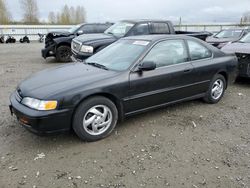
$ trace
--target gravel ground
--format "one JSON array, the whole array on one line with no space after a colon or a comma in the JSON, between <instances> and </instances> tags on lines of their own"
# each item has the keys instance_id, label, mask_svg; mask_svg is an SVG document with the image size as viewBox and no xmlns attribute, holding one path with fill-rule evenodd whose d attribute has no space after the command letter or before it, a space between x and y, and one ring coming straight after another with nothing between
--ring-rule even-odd
<instances>
[{"instance_id":1,"label":"gravel ground","mask_svg":"<svg viewBox=\"0 0 250 188\"><path fill-rule=\"evenodd\" d=\"M241 80L228 88L222 101L215 105L208 105L199 100L179 104L135 116L119 124L111 136L103 140L93 143L85 143L81 141L72 133L43 137L36 136L29 132L19 125L15 118L10 115L8 107L10 94L21 80L33 73L42 69L59 65L54 59L45 60L41 58L40 51L42 44L33 43L29 44L0 44L0 168L0 188L33 187L111 187L115 188L122 187L155 187L198 188L202 187L215 188L219 187L232 188L250 187L250 112L249 108L250 100L250 80Z\"/></svg>"}]
</instances>

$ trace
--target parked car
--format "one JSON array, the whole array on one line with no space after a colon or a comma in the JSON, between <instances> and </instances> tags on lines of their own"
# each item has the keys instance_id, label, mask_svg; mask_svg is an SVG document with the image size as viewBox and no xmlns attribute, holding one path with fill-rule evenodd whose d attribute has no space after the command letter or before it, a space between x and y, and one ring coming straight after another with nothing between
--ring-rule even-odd
<instances>
[{"instance_id":1,"label":"parked car","mask_svg":"<svg viewBox=\"0 0 250 188\"><path fill-rule=\"evenodd\" d=\"M108 29L102 34L93 34L83 35L75 38L72 42L72 47L73 56L75 60L83 60L87 58L111 44L119 39L124 37L141 35L158 34L183 34L196 37L205 40L210 34L206 32L195 32L175 31L173 25L170 21L154 20L127 20L116 23Z\"/></svg>"},{"instance_id":2,"label":"parked car","mask_svg":"<svg viewBox=\"0 0 250 188\"><path fill-rule=\"evenodd\" d=\"M250 78L250 33L249 33L243 37L239 40L235 42L230 43L224 46L221 50L226 53L234 53L237 55L239 62L239 77L246 77Z\"/></svg>"},{"instance_id":3,"label":"parked car","mask_svg":"<svg viewBox=\"0 0 250 188\"><path fill-rule=\"evenodd\" d=\"M118 120L123 120L125 117L156 108L175 103L199 98L203 98L206 102L214 104L220 101L228 85L234 81L236 76L237 59L235 55L227 55L216 48L198 39L192 37L177 35L149 35L147 36L136 36L121 39L89 58L84 62L73 63L50 69L37 73L22 82L17 88L10 98L11 105L10 106L11 113L14 113L21 124L28 129L36 133L49 133L69 130L73 129L80 138L87 141L95 141L103 138L109 135L115 127Z\"/></svg>"},{"instance_id":4,"label":"parked car","mask_svg":"<svg viewBox=\"0 0 250 188\"><path fill-rule=\"evenodd\" d=\"M16 39L12 36L9 35L6 40L5 43L16 43Z\"/></svg>"},{"instance_id":5,"label":"parked car","mask_svg":"<svg viewBox=\"0 0 250 188\"><path fill-rule=\"evenodd\" d=\"M23 38L20 38L19 42L22 43L30 43L30 38L29 40L28 36L24 36Z\"/></svg>"},{"instance_id":6,"label":"parked car","mask_svg":"<svg viewBox=\"0 0 250 188\"><path fill-rule=\"evenodd\" d=\"M67 31L56 31L50 32L46 35L45 42L45 47L42 51L42 57L46 59L47 57L51 57L51 56L55 57L58 62L67 62L71 60L71 54L72 56L71 49L71 43L72 39L79 35L93 33L102 33L113 24L109 23L83 23L85 24L80 24L73 27Z\"/></svg>"},{"instance_id":7,"label":"parked car","mask_svg":"<svg viewBox=\"0 0 250 188\"><path fill-rule=\"evenodd\" d=\"M227 44L227 43L237 41L248 33L250 32L250 29L245 29L237 28L235 29L226 29L219 32L218 33L207 38L206 41L207 42L212 45L220 49L221 48Z\"/></svg>"}]
</instances>

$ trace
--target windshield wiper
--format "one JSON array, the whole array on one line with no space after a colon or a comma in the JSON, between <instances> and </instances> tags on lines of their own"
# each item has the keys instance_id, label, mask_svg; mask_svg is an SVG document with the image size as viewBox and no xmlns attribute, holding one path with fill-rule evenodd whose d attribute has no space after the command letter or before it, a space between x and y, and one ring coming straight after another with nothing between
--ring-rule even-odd
<instances>
[{"instance_id":1,"label":"windshield wiper","mask_svg":"<svg viewBox=\"0 0 250 188\"><path fill-rule=\"evenodd\" d=\"M85 63L85 64L97 67L105 70L109 70L110 69L105 66L104 65L93 62L87 62L89 63Z\"/></svg>"}]
</instances>

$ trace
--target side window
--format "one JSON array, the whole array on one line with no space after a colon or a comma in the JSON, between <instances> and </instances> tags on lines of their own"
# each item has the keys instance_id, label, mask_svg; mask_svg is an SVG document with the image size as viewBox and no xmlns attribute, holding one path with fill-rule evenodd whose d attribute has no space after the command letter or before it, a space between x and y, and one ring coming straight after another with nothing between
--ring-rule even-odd
<instances>
[{"instance_id":1,"label":"side window","mask_svg":"<svg viewBox=\"0 0 250 188\"><path fill-rule=\"evenodd\" d=\"M86 34L89 33L95 33L95 27L97 26L93 25L86 25L82 26L79 30L80 30L84 31L82 32Z\"/></svg>"},{"instance_id":2,"label":"side window","mask_svg":"<svg viewBox=\"0 0 250 188\"><path fill-rule=\"evenodd\" d=\"M139 24L133 28L133 29L130 34L131 35L145 35L149 34L149 29L148 24L144 23L146 24Z\"/></svg>"},{"instance_id":3,"label":"side window","mask_svg":"<svg viewBox=\"0 0 250 188\"><path fill-rule=\"evenodd\" d=\"M96 27L97 32L102 33L106 30L109 26L105 24L98 24Z\"/></svg>"},{"instance_id":4,"label":"side window","mask_svg":"<svg viewBox=\"0 0 250 188\"><path fill-rule=\"evenodd\" d=\"M187 43L188 41L189 50L191 58L191 60L196 60L208 58L212 56L212 55L211 51L202 45L197 42L188 40Z\"/></svg>"},{"instance_id":5,"label":"side window","mask_svg":"<svg viewBox=\"0 0 250 188\"><path fill-rule=\"evenodd\" d=\"M160 67L182 63L188 61L188 56L184 41L182 40L167 40L169 41L164 41L157 44L156 44L146 56L143 61L144 62L148 61L152 61L156 63L156 67Z\"/></svg>"},{"instance_id":6,"label":"side window","mask_svg":"<svg viewBox=\"0 0 250 188\"><path fill-rule=\"evenodd\" d=\"M151 33L154 34L169 34L170 32L169 27L167 23L151 23Z\"/></svg>"}]
</instances>

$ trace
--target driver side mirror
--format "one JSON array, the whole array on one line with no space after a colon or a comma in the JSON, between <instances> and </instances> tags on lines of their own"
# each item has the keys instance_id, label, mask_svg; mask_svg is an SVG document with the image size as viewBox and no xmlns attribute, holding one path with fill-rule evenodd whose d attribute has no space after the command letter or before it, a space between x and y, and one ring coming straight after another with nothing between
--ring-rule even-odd
<instances>
[{"instance_id":1,"label":"driver side mirror","mask_svg":"<svg viewBox=\"0 0 250 188\"><path fill-rule=\"evenodd\" d=\"M138 66L138 70L143 71L148 71L156 69L156 63L152 61L146 61L144 62Z\"/></svg>"},{"instance_id":2,"label":"driver side mirror","mask_svg":"<svg viewBox=\"0 0 250 188\"><path fill-rule=\"evenodd\" d=\"M76 32L78 33L77 34L78 36L83 34L83 32L84 31L80 30Z\"/></svg>"}]
</instances>

